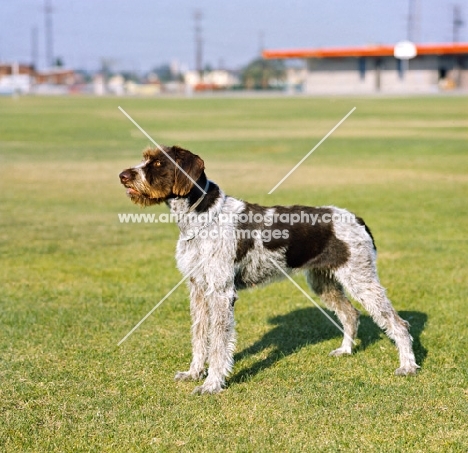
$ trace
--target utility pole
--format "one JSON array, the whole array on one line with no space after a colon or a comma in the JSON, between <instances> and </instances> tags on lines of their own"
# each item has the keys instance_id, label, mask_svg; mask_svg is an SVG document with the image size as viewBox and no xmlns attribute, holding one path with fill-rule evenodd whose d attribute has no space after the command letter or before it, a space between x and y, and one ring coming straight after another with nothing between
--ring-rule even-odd
<instances>
[{"instance_id":1,"label":"utility pole","mask_svg":"<svg viewBox=\"0 0 468 453\"><path fill-rule=\"evenodd\" d=\"M195 23L195 55L196 69L198 72L200 77L200 81L203 81L203 45L202 32L201 21L203 16L201 10L195 10L193 16Z\"/></svg>"},{"instance_id":2,"label":"utility pole","mask_svg":"<svg viewBox=\"0 0 468 453\"><path fill-rule=\"evenodd\" d=\"M259 31L258 40L259 38L259 53L260 57L262 57L262 53L264 49L264 33L263 31Z\"/></svg>"},{"instance_id":3,"label":"utility pole","mask_svg":"<svg viewBox=\"0 0 468 453\"><path fill-rule=\"evenodd\" d=\"M46 62L47 66L53 67L55 64L54 60L53 43L52 17L53 9L52 5L51 0L44 0L45 28L46 57Z\"/></svg>"},{"instance_id":4,"label":"utility pole","mask_svg":"<svg viewBox=\"0 0 468 453\"><path fill-rule=\"evenodd\" d=\"M454 5L453 8L453 19L452 23L453 27L453 42L455 43L459 42L459 38L460 38L459 34L460 28L462 28L464 24L463 20L461 16L461 9L460 5Z\"/></svg>"},{"instance_id":5,"label":"utility pole","mask_svg":"<svg viewBox=\"0 0 468 453\"><path fill-rule=\"evenodd\" d=\"M420 5L418 0L409 0L408 16L407 29L407 40L411 42L416 42L420 39L419 32L419 13L420 13L419 9Z\"/></svg>"},{"instance_id":6,"label":"utility pole","mask_svg":"<svg viewBox=\"0 0 468 453\"><path fill-rule=\"evenodd\" d=\"M31 30L31 63L36 71L37 71L38 67L38 30L37 26L34 26Z\"/></svg>"},{"instance_id":7,"label":"utility pole","mask_svg":"<svg viewBox=\"0 0 468 453\"><path fill-rule=\"evenodd\" d=\"M459 30L463 27L464 23L461 16L461 6L457 4L453 6L453 19L452 23L453 29L453 42L455 43L459 42ZM455 86L460 87L462 83L462 59L460 55L455 56L454 76Z\"/></svg>"},{"instance_id":8,"label":"utility pole","mask_svg":"<svg viewBox=\"0 0 468 453\"><path fill-rule=\"evenodd\" d=\"M261 67L261 76L260 85L262 89L266 89L268 85L268 81L266 75L266 67L265 69L266 64L265 60L263 58L262 53L264 49L264 33L261 29L258 36L259 42L259 55Z\"/></svg>"},{"instance_id":9,"label":"utility pole","mask_svg":"<svg viewBox=\"0 0 468 453\"><path fill-rule=\"evenodd\" d=\"M407 40L412 42L413 36L413 31L414 11L414 0L409 0L408 18L407 21Z\"/></svg>"}]
</instances>

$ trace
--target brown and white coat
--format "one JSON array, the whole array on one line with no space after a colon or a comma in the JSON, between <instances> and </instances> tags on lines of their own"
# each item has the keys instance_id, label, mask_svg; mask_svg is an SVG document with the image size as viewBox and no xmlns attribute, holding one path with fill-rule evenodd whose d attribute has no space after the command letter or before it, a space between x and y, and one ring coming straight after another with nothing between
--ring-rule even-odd
<instances>
[{"instance_id":1,"label":"brown and white coat","mask_svg":"<svg viewBox=\"0 0 468 453\"><path fill-rule=\"evenodd\" d=\"M133 203L145 206L165 202L177 217L180 234L176 252L177 266L189 283L193 357L189 370L176 373L175 380L198 380L206 377L204 383L195 389L195 393L215 393L221 391L232 368L235 343L234 305L239 290L270 282L298 270L305 272L309 286L337 316L343 326L344 336L341 346L330 353L334 355L351 354L358 327L359 313L348 300L347 294L360 303L377 323L395 343L399 352L400 366L395 373L401 375L415 374L418 368L414 357L408 323L398 316L379 281L376 268L376 249L370 231L361 219L345 210L334 207L282 206L264 207L246 202L227 195L213 182L207 179L202 158L186 150L175 146L146 150L141 164L123 171L119 177Z\"/></svg>"}]
</instances>

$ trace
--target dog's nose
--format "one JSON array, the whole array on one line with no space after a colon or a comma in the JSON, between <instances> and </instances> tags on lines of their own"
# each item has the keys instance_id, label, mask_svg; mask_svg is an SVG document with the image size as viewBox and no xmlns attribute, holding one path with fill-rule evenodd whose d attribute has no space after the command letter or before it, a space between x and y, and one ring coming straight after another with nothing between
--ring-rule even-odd
<instances>
[{"instance_id":1,"label":"dog's nose","mask_svg":"<svg viewBox=\"0 0 468 453\"><path fill-rule=\"evenodd\" d=\"M125 170L119 174L119 177L121 181L121 183L126 183L130 180L131 176L131 173L127 170Z\"/></svg>"}]
</instances>

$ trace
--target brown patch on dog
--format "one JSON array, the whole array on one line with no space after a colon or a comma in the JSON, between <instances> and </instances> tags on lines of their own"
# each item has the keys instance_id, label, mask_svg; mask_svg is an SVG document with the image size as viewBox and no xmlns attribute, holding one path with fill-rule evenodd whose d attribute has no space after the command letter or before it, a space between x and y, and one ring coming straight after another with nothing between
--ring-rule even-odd
<instances>
[{"instance_id":1,"label":"brown patch on dog","mask_svg":"<svg viewBox=\"0 0 468 453\"><path fill-rule=\"evenodd\" d=\"M199 156L194 154L189 151L179 147L175 146L171 148L175 157L174 159L179 166L175 170L175 175L173 188L172 190L175 195L180 196L186 196L194 186L194 182L200 177L204 170L204 161Z\"/></svg>"},{"instance_id":2,"label":"brown patch on dog","mask_svg":"<svg viewBox=\"0 0 468 453\"><path fill-rule=\"evenodd\" d=\"M293 268L300 268L306 266L321 269L335 269L344 264L349 257L349 251L347 245L335 236L332 222L321 222L327 214L331 220L333 212L330 208L299 206L273 206L269 208L246 202L242 214L249 215L253 219L257 213L263 217L268 209L274 209L278 216L270 225L252 220L245 222L239 222L238 228L242 230L269 232L267 240L263 238L263 244L266 249L273 251L283 249L288 267ZM238 238L236 254L236 262L242 260L254 246L254 242L248 234L248 238ZM303 213L307 214L308 218L312 216L318 220L314 225L306 221L292 224L282 220L281 214L291 215L296 213L300 218ZM273 231L287 233L275 238Z\"/></svg>"},{"instance_id":3,"label":"brown patch on dog","mask_svg":"<svg viewBox=\"0 0 468 453\"><path fill-rule=\"evenodd\" d=\"M332 222L323 223L322 219L327 215L331 218L333 212L329 208L300 206L295 205L287 207L283 206L274 206L275 212L280 215L279 219L269 228L288 231L288 239L282 238L274 239L264 244L267 249L274 250L280 248L286 248L286 261L289 267L296 268L306 266L322 269L335 269L346 262L349 257L349 253L347 245L335 236ZM313 225L307 222L303 222L291 224L281 221L281 214L293 214L295 213L300 216L305 212L310 216L317 216L318 221Z\"/></svg>"}]
</instances>

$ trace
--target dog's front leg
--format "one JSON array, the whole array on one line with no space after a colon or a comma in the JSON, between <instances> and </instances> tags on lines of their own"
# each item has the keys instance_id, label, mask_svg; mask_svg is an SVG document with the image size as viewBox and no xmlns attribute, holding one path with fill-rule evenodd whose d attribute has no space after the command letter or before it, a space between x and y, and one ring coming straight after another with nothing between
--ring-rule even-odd
<instances>
[{"instance_id":1,"label":"dog's front leg","mask_svg":"<svg viewBox=\"0 0 468 453\"><path fill-rule=\"evenodd\" d=\"M190 285L190 307L192 322L192 349L193 353L192 360L189 371L185 372L178 372L175 376L175 380L198 380L204 377L205 373L205 363L207 359L208 351L209 312L208 302L205 297L203 290L195 284L191 278Z\"/></svg>"},{"instance_id":2,"label":"dog's front leg","mask_svg":"<svg viewBox=\"0 0 468 453\"><path fill-rule=\"evenodd\" d=\"M211 394L220 392L224 386L226 377L231 371L233 364L233 356L235 345L235 340L234 303L236 299L235 289L214 293L209 296L210 320L209 343L209 354L208 359L209 365L207 377L203 384L195 389L194 393L202 394L207 393Z\"/></svg>"}]
</instances>

